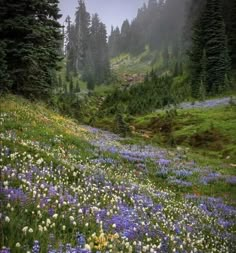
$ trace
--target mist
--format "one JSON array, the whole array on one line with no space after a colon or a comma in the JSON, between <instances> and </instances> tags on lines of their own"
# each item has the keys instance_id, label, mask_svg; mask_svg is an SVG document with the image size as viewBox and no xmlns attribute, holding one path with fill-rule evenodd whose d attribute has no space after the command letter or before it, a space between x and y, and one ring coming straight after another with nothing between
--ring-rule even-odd
<instances>
[{"instance_id":1,"label":"mist","mask_svg":"<svg viewBox=\"0 0 236 253\"><path fill-rule=\"evenodd\" d=\"M85 0L86 7L88 12L92 14L98 13L100 18L102 22L106 25L109 34L112 24L114 27L118 26L120 27L125 19L132 20L137 15L137 11L143 4L148 2L148 0L111 0ZM73 21L75 14L76 8L78 5L78 0L60 0L59 7L63 16L60 21L63 23L67 15L70 15Z\"/></svg>"}]
</instances>

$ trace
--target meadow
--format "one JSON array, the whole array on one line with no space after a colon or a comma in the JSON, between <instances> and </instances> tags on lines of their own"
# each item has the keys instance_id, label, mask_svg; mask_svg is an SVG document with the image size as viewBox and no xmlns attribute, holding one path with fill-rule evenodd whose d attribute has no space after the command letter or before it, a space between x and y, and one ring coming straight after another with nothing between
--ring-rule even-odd
<instances>
[{"instance_id":1,"label":"meadow","mask_svg":"<svg viewBox=\"0 0 236 253\"><path fill-rule=\"evenodd\" d=\"M129 138L124 138L110 132L79 124L74 120L61 116L41 103L33 103L16 96L0 97L0 167L1 171L0 200L1 205L0 218L0 252L65 253L149 252L176 252L187 253L213 252L232 253L236 251L235 240L236 217L235 198L236 178L234 164L229 163L225 164L211 162L213 158L203 162L204 158L191 152L188 147L166 148Z\"/></svg>"}]
</instances>

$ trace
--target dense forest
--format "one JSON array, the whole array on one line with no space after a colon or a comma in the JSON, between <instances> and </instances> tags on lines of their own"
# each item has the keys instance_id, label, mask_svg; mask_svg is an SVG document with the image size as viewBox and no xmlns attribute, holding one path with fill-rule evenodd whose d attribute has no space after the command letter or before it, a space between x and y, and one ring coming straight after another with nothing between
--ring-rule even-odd
<instances>
[{"instance_id":1,"label":"dense forest","mask_svg":"<svg viewBox=\"0 0 236 253\"><path fill-rule=\"evenodd\" d=\"M19 1L9 0L10 1L0 0L0 61L1 65L0 70L0 90L9 91L29 97L46 98L50 95L56 83L57 77L58 64L61 59L60 48L60 44L62 39L61 30L61 26L57 20L60 18L58 4L58 0L46 1L41 2L34 0Z\"/></svg>"},{"instance_id":2,"label":"dense forest","mask_svg":"<svg viewBox=\"0 0 236 253\"><path fill-rule=\"evenodd\" d=\"M221 94L228 90L233 89L236 64L236 21L235 17L236 3L232 0L201 0L197 1L189 0L150 0L139 9L136 17L130 23L127 19L122 24L121 29L112 27L111 34L107 36L106 26L100 20L98 14L91 15L87 10L85 1L80 0L75 11L75 21L69 15L62 26L58 21L61 15L59 15L58 0L41 2L30 0L18 2L1 0L0 11L1 22L0 31L1 92L9 91L29 97L47 98L58 96L62 99L64 104L75 100L79 108L78 98L74 95L81 92L80 80L86 82L88 90L93 90L97 85L106 84L112 85L114 75L111 65L111 60L122 54L139 55L148 47L151 55L156 55L153 59L143 84L129 90L115 89L114 93L131 93L135 101L131 107L140 108L132 111L144 111L136 104L143 104L147 107L153 108L170 103L177 103L187 97L199 99L214 95ZM161 101L163 92L157 91L162 89L155 83L163 83L158 78L172 79L171 90L175 90L167 99L165 94L162 103L150 102L156 100ZM146 91L151 94L151 90L156 90L155 99L148 96L144 102L139 101L139 94ZM176 85L175 81L176 77L182 77L182 81ZM70 97L66 100L60 95L66 94ZM158 67L154 67L157 61L163 62ZM108 100L115 97L112 93Z\"/></svg>"},{"instance_id":3,"label":"dense forest","mask_svg":"<svg viewBox=\"0 0 236 253\"><path fill-rule=\"evenodd\" d=\"M147 45L158 58L162 58L162 63L161 67L153 69L146 74L144 82L138 85L123 89L118 88L112 93L107 96L102 108L101 113L112 114L119 110L115 108L123 108L123 113L130 114L143 114L171 104L175 105L189 97L202 100L209 96L218 95L235 88L233 83L233 79L235 74L235 52L236 48L235 39L236 34L235 17L235 1L215 1L211 0L205 1L155 1L150 0L147 6L145 4L138 12L137 16L130 24L128 20L124 21L120 31L118 27L112 30L109 40L109 51L111 57L115 57L125 52L135 55L144 51Z\"/></svg>"}]
</instances>

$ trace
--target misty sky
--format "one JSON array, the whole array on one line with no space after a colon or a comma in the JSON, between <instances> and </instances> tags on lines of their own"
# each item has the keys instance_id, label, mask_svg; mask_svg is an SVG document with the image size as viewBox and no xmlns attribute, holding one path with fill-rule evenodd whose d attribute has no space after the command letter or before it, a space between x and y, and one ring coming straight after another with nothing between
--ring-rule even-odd
<instances>
[{"instance_id":1,"label":"misty sky","mask_svg":"<svg viewBox=\"0 0 236 253\"><path fill-rule=\"evenodd\" d=\"M148 0L85 0L86 8L87 6L87 11L91 14L98 13L100 18L102 22L106 24L108 33L110 32L111 25L120 27L123 21L127 18L131 21L136 16L138 8L142 6L144 2L148 3ZM64 21L66 16L70 15L74 21L75 10L78 5L78 0L60 0L60 4L59 6L63 15L62 22Z\"/></svg>"}]
</instances>

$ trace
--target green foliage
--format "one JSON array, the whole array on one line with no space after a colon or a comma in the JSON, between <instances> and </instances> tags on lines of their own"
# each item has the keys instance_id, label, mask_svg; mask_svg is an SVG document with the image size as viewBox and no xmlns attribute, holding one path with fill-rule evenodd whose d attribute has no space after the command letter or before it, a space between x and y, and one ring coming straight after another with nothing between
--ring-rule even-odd
<instances>
[{"instance_id":1,"label":"green foliage","mask_svg":"<svg viewBox=\"0 0 236 253\"><path fill-rule=\"evenodd\" d=\"M66 20L67 24L67 44L66 48L67 56L67 68L66 72L67 80L69 80L69 76L73 73L76 75L80 74L83 80L87 81L89 89L93 89L94 84L101 84L109 78L110 74L110 65L108 53L108 49L106 28L104 24L100 21L97 14L93 15L90 20L90 15L87 11L84 1L80 0L78 8L76 14L75 24L71 24L71 20L68 16Z\"/></svg>"},{"instance_id":2,"label":"green foliage","mask_svg":"<svg viewBox=\"0 0 236 253\"><path fill-rule=\"evenodd\" d=\"M74 86L73 79L71 78L69 86L69 90L70 94L73 94L74 90Z\"/></svg>"},{"instance_id":3,"label":"green foliage","mask_svg":"<svg viewBox=\"0 0 236 253\"><path fill-rule=\"evenodd\" d=\"M86 64L86 71L84 71L84 76L86 81L91 81L92 79L95 84L101 84L109 77L110 73L110 66L108 52L108 46L106 40L107 40L106 29L105 25L102 22L101 23L97 14L95 14L92 18L90 30L90 36L88 44L88 56Z\"/></svg>"},{"instance_id":4,"label":"green foliage","mask_svg":"<svg viewBox=\"0 0 236 253\"><path fill-rule=\"evenodd\" d=\"M94 82L92 78L89 78L88 82L87 80L87 89L91 91L94 90L95 86Z\"/></svg>"},{"instance_id":5,"label":"green foliage","mask_svg":"<svg viewBox=\"0 0 236 253\"><path fill-rule=\"evenodd\" d=\"M58 83L59 87L63 87L63 83L61 75L59 75L58 79Z\"/></svg>"},{"instance_id":6,"label":"green foliage","mask_svg":"<svg viewBox=\"0 0 236 253\"><path fill-rule=\"evenodd\" d=\"M101 110L104 110L107 114L112 113L111 114L115 113L120 105L124 105L124 112L131 114L140 114L161 108L169 104L175 103L175 99L171 91L171 87L174 80L170 77L166 76L158 78L154 70L153 69L149 75L149 79L145 81L145 83L134 85L130 87L126 87L123 89L115 89L115 91L109 95L108 95L103 104Z\"/></svg>"},{"instance_id":7,"label":"green foliage","mask_svg":"<svg viewBox=\"0 0 236 253\"><path fill-rule=\"evenodd\" d=\"M2 0L0 3L0 41L5 42L5 48L4 50L7 73L12 84L11 89L14 92L29 97L37 97L46 98L52 91L55 79L53 74L60 59L60 53L59 51L61 39L60 30L60 24L56 21L60 18L58 6L58 0L46 1L41 2L34 0L26 1L8 1Z\"/></svg>"},{"instance_id":8,"label":"green foliage","mask_svg":"<svg viewBox=\"0 0 236 253\"><path fill-rule=\"evenodd\" d=\"M202 80L201 81L199 89L199 97L200 101L204 101L206 97L206 92L205 87Z\"/></svg>"},{"instance_id":9,"label":"green foliage","mask_svg":"<svg viewBox=\"0 0 236 253\"><path fill-rule=\"evenodd\" d=\"M211 0L207 0L204 8L202 8L202 13L197 19L194 28L192 39L192 46L190 54L190 58L191 64L190 66L191 74L192 96L196 98L200 97L199 90L201 85L204 85L207 94L216 94L220 93L225 90L225 76L228 75L230 68L227 44L227 37L224 20L223 21L222 5L221 1Z\"/></svg>"},{"instance_id":10,"label":"green foliage","mask_svg":"<svg viewBox=\"0 0 236 253\"><path fill-rule=\"evenodd\" d=\"M58 111L63 114L66 115L79 119L81 118L81 107L82 103L79 98L75 94L69 93L59 93L57 94L52 96L51 101L50 100L52 107L53 107Z\"/></svg>"},{"instance_id":11,"label":"green foliage","mask_svg":"<svg viewBox=\"0 0 236 253\"><path fill-rule=\"evenodd\" d=\"M6 55L5 50L6 46L5 43L1 42L0 43L0 93L4 91L6 91L10 89L11 87L11 83L10 78L8 74L7 69Z\"/></svg>"},{"instance_id":12,"label":"green foliage","mask_svg":"<svg viewBox=\"0 0 236 253\"><path fill-rule=\"evenodd\" d=\"M115 119L116 131L122 135L124 137L126 136L129 131L129 127L127 123L125 122L123 114L119 111L116 114Z\"/></svg>"},{"instance_id":13,"label":"green foliage","mask_svg":"<svg viewBox=\"0 0 236 253\"><path fill-rule=\"evenodd\" d=\"M79 81L77 79L76 86L76 92L80 93L79 92L81 91Z\"/></svg>"},{"instance_id":14,"label":"green foliage","mask_svg":"<svg viewBox=\"0 0 236 253\"><path fill-rule=\"evenodd\" d=\"M236 1L232 0L226 0L222 3L224 3L224 7L223 12L224 17L226 26L226 30L228 38L228 42L229 54L233 70L236 70L236 27L236 14L235 16L236 10Z\"/></svg>"}]
</instances>

